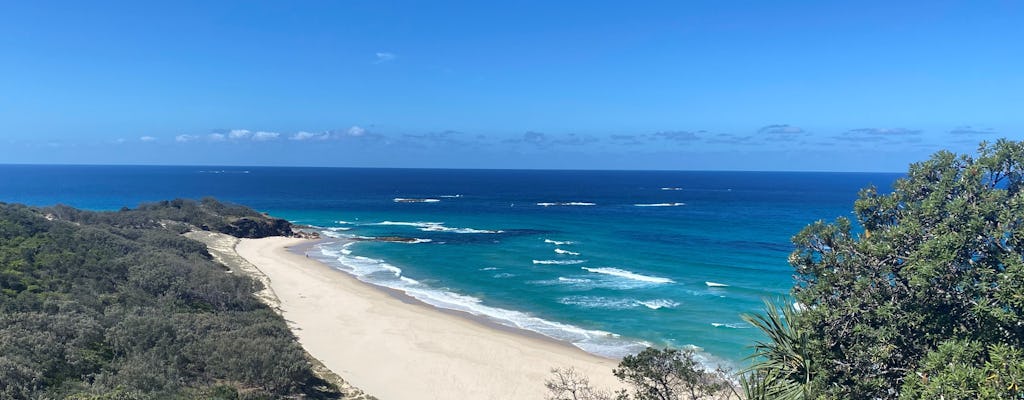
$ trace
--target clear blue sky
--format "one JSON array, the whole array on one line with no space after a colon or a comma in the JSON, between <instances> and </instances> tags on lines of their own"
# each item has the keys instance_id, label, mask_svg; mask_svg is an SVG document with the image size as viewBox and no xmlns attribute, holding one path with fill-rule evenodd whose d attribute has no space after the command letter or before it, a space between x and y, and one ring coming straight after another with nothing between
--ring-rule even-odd
<instances>
[{"instance_id":1,"label":"clear blue sky","mask_svg":"<svg viewBox=\"0 0 1024 400\"><path fill-rule=\"evenodd\" d=\"M1020 139L1024 133L1024 1L754 1L581 2L199 1L0 1L0 163L290 165L406 167L898 171L940 148L971 152L979 141L1004 137Z\"/></svg>"}]
</instances>

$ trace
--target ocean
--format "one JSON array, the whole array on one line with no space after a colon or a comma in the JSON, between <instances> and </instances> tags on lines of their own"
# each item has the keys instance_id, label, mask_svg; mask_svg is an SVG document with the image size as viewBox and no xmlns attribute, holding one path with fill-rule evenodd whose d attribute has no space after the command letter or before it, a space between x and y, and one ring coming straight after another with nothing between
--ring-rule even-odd
<instances>
[{"instance_id":1,"label":"ocean","mask_svg":"<svg viewBox=\"0 0 1024 400\"><path fill-rule=\"evenodd\" d=\"M41 205L64 204L92 210L113 210L149 201L210 196L245 205L297 223L314 226L330 239L309 255L372 284L400 290L430 305L468 312L500 324L534 331L600 355L618 357L649 346L694 347L708 364L739 366L760 334L742 321L740 314L761 311L763 299L785 296L792 285L792 270L787 263L791 236L811 222L850 215L858 189L872 184L887 192L900 174L759 172L468 170L154 166L50 166L0 165L0 201Z\"/></svg>"}]
</instances>

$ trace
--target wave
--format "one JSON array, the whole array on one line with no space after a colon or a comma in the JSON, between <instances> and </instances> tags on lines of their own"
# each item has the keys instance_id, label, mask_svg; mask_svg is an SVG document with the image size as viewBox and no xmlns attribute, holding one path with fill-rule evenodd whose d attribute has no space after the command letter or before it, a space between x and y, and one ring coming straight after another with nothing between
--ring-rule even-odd
<instances>
[{"instance_id":1,"label":"wave","mask_svg":"<svg viewBox=\"0 0 1024 400\"><path fill-rule=\"evenodd\" d=\"M394 198L393 201L397 203L436 203L441 201L439 199L429 198Z\"/></svg>"},{"instance_id":2,"label":"wave","mask_svg":"<svg viewBox=\"0 0 1024 400\"><path fill-rule=\"evenodd\" d=\"M640 300L629 298L616 298L596 296L569 296L563 297L558 300L561 304L577 306L585 308L596 308L620 310L640 308L640 306L655 310L663 308L671 308L677 306L679 303L666 299Z\"/></svg>"},{"instance_id":3,"label":"wave","mask_svg":"<svg viewBox=\"0 0 1024 400\"><path fill-rule=\"evenodd\" d=\"M501 279L504 278L508 278L516 276L515 274L509 273L499 273L492 276L495 278Z\"/></svg>"},{"instance_id":4,"label":"wave","mask_svg":"<svg viewBox=\"0 0 1024 400\"><path fill-rule=\"evenodd\" d=\"M607 331L586 329L581 327L540 318L524 312L484 305L482 299L432 287L416 280L401 275L401 269L380 260L346 254L336 248L320 245L321 259L337 269L350 274L364 282L401 291L418 300L436 307L459 311L486 318L505 326L532 331L557 340L568 342L585 351L610 358L620 358L629 354L634 354L646 348L651 343L624 339L618 335Z\"/></svg>"},{"instance_id":5,"label":"wave","mask_svg":"<svg viewBox=\"0 0 1024 400\"><path fill-rule=\"evenodd\" d=\"M679 191L684 190L680 187L661 187L660 190L667 191Z\"/></svg>"},{"instance_id":6,"label":"wave","mask_svg":"<svg viewBox=\"0 0 1024 400\"><path fill-rule=\"evenodd\" d=\"M661 284L666 283L674 283L674 281L668 278L650 276L644 275L621 269L608 267L598 268L581 267L582 269L590 272L615 276L638 281Z\"/></svg>"},{"instance_id":7,"label":"wave","mask_svg":"<svg viewBox=\"0 0 1024 400\"><path fill-rule=\"evenodd\" d=\"M548 239L544 239L544 242L547 243L557 245L555 246L568 245L575 244L575 242L571 241L559 241Z\"/></svg>"},{"instance_id":8,"label":"wave","mask_svg":"<svg viewBox=\"0 0 1024 400\"><path fill-rule=\"evenodd\" d=\"M535 205L546 207L555 206L595 206L595 203L587 202L540 202Z\"/></svg>"},{"instance_id":9,"label":"wave","mask_svg":"<svg viewBox=\"0 0 1024 400\"><path fill-rule=\"evenodd\" d=\"M444 198L460 198L464 196L461 194L456 194L454 195L441 195L437 197Z\"/></svg>"},{"instance_id":10,"label":"wave","mask_svg":"<svg viewBox=\"0 0 1024 400\"><path fill-rule=\"evenodd\" d=\"M712 326L718 328L744 329L751 328L751 326L747 324L743 323L711 323Z\"/></svg>"},{"instance_id":11,"label":"wave","mask_svg":"<svg viewBox=\"0 0 1024 400\"><path fill-rule=\"evenodd\" d=\"M590 279L582 278L576 278L558 277L557 280L559 282L573 284L584 284L592 282Z\"/></svg>"},{"instance_id":12,"label":"wave","mask_svg":"<svg viewBox=\"0 0 1024 400\"><path fill-rule=\"evenodd\" d=\"M729 287L729 285L725 284L707 281L705 281L706 286L711 287Z\"/></svg>"},{"instance_id":13,"label":"wave","mask_svg":"<svg viewBox=\"0 0 1024 400\"><path fill-rule=\"evenodd\" d=\"M657 299L653 300L640 301L639 303L644 306L651 309L655 310L663 308L673 308L679 305L679 303L671 300L663 299Z\"/></svg>"},{"instance_id":14,"label":"wave","mask_svg":"<svg viewBox=\"0 0 1024 400\"><path fill-rule=\"evenodd\" d=\"M338 220L334 222L342 225L354 225L358 223L347 221L342 220Z\"/></svg>"},{"instance_id":15,"label":"wave","mask_svg":"<svg viewBox=\"0 0 1024 400\"><path fill-rule=\"evenodd\" d=\"M481 271L486 271L497 270L500 268L494 267L486 267L478 269Z\"/></svg>"},{"instance_id":16,"label":"wave","mask_svg":"<svg viewBox=\"0 0 1024 400\"><path fill-rule=\"evenodd\" d=\"M585 263L587 260L532 260L532 263L536 265L571 265Z\"/></svg>"},{"instance_id":17,"label":"wave","mask_svg":"<svg viewBox=\"0 0 1024 400\"><path fill-rule=\"evenodd\" d=\"M554 251L555 253L560 254L576 256L579 256L580 254L579 252L575 252L561 249L559 248L555 248Z\"/></svg>"},{"instance_id":18,"label":"wave","mask_svg":"<svg viewBox=\"0 0 1024 400\"><path fill-rule=\"evenodd\" d=\"M414 227L422 231L429 232L444 232L470 234L498 234L505 232L502 230L492 230L468 228L456 228L444 226L444 222L413 222L391 221L383 221L371 224L372 225L389 226L407 226Z\"/></svg>"},{"instance_id":19,"label":"wave","mask_svg":"<svg viewBox=\"0 0 1024 400\"><path fill-rule=\"evenodd\" d=\"M687 203L677 202L672 203L648 203L634 204L634 206L639 207L668 207L685 206Z\"/></svg>"}]
</instances>

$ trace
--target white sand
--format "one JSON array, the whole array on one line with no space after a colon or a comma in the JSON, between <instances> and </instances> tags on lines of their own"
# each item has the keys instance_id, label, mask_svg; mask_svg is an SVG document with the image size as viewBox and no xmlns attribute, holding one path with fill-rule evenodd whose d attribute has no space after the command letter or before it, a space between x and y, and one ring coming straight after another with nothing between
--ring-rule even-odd
<instances>
[{"instance_id":1,"label":"white sand","mask_svg":"<svg viewBox=\"0 0 1024 400\"><path fill-rule=\"evenodd\" d=\"M316 261L288 251L287 247L304 243L304 239L273 237L261 239L242 239L236 247L237 253L254 265L266 276L284 317L308 352L353 385L383 400L422 399L543 399L547 393L544 384L553 367L572 367L589 377L595 386L605 388L619 387L611 372L618 362L588 354L569 345L517 333L417 303L409 303Z\"/></svg>"}]
</instances>

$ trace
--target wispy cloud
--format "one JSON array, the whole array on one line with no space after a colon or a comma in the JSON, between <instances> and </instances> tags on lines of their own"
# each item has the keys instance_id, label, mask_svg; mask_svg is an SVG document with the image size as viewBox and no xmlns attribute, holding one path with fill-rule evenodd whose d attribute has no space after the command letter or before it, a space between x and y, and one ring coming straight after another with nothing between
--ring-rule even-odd
<instances>
[{"instance_id":1,"label":"wispy cloud","mask_svg":"<svg viewBox=\"0 0 1024 400\"><path fill-rule=\"evenodd\" d=\"M375 55L376 59L374 63L379 64L386 63L394 61L398 57L395 53L387 52L376 52Z\"/></svg>"},{"instance_id":2,"label":"wispy cloud","mask_svg":"<svg viewBox=\"0 0 1024 400\"><path fill-rule=\"evenodd\" d=\"M265 141L276 140L281 134L277 132L257 131L252 136L252 140L257 141Z\"/></svg>"},{"instance_id":3,"label":"wispy cloud","mask_svg":"<svg viewBox=\"0 0 1024 400\"><path fill-rule=\"evenodd\" d=\"M799 127L787 124L772 124L760 128L757 132L759 134L786 135L797 135L807 133L804 129Z\"/></svg>"},{"instance_id":4,"label":"wispy cloud","mask_svg":"<svg viewBox=\"0 0 1024 400\"><path fill-rule=\"evenodd\" d=\"M651 135L651 137L666 140L678 142L690 142L702 139L698 136L698 133L705 133L705 131L660 131Z\"/></svg>"},{"instance_id":5,"label":"wispy cloud","mask_svg":"<svg viewBox=\"0 0 1024 400\"><path fill-rule=\"evenodd\" d=\"M859 128L848 131L847 134L880 136L885 137L918 135L923 132L921 130L917 130L902 128Z\"/></svg>"},{"instance_id":6,"label":"wispy cloud","mask_svg":"<svg viewBox=\"0 0 1024 400\"><path fill-rule=\"evenodd\" d=\"M301 141L305 141L309 140L316 141L326 140L330 138L330 134L326 132L320 133L314 133L303 131L301 131L296 133L289 137L290 140Z\"/></svg>"},{"instance_id":7,"label":"wispy cloud","mask_svg":"<svg viewBox=\"0 0 1024 400\"><path fill-rule=\"evenodd\" d=\"M995 130L991 128L985 128L969 126L961 126L953 129L949 131L950 134L959 135L987 135L998 134Z\"/></svg>"},{"instance_id":8,"label":"wispy cloud","mask_svg":"<svg viewBox=\"0 0 1024 400\"><path fill-rule=\"evenodd\" d=\"M194 141L200 138L198 137L200 136L194 135L186 134L176 135L175 140L176 142L183 143Z\"/></svg>"},{"instance_id":9,"label":"wispy cloud","mask_svg":"<svg viewBox=\"0 0 1024 400\"><path fill-rule=\"evenodd\" d=\"M146 142L153 142L157 140L157 138L152 136L141 136L139 139L139 141Z\"/></svg>"},{"instance_id":10,"label":"wispy cloud","mask_svg":"<svg viewBox=\"0 0 1024 400\"><path fill-rule=\"evenodd\" d=\"M354 137L360 137L366 135L366 129L359 126L352 126L345 131L346 135Z\"/></svg>"},{"instance_id":11,"label":"wispy cloud","mask_svg":"<svg viewBox=\"0 0 1024 400\"><path fill-rule=\"evenodd\" d=\"M228 132L228 137L233 140L237 140L249 138L252 134L252 132L246 129L234 129Z\"/></svg>"},{"instance_id":12,"label":"wispy cloud","mask_svg":"<svg viewBox=\"0 0 1024 400\"><path fill-rule=\"evenodd\" d=\"M208 140L215 142L221 142L226 140L226 136L224 134L220 133L212 133L208 135Z\"/></svg>"}]
</instances>

